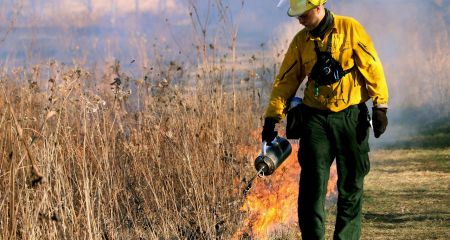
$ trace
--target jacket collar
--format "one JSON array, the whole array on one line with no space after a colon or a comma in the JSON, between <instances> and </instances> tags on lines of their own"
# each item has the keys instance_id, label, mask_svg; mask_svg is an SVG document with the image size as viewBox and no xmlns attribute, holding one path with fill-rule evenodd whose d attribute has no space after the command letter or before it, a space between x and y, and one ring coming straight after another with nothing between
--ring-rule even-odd
<instances>
[{"instance_id":1,"label":"jacket collar","mask_svg":"<svg viewBox=\"0 0 450 240\"><path fill-rule=\"evenodd\" d=\"M329 11L329 14L332 14L334 20L333 21L333 26L331 30L324 35L323 39L320 39L320 37L315 37L311 35L310 31L307 31L306 40L307 41L317 41L321 42L325 39L327 38L331 31L333 33L337 33L339 32L337 27L336 26L336 18L335 14L327 9L325 10Z\"/></svg>"}]
</instances>

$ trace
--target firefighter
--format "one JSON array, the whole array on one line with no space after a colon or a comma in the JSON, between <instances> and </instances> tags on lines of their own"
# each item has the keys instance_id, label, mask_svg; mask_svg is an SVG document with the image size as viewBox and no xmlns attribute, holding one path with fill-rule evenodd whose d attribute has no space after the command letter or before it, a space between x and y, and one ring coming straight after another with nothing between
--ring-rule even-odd
<instances>
[{"instance_id":1,"label":"firefighter","mask_svg":"<svg viewBox=\"0 0 450 240\"><path fill-rule=\"evenodd\" d=\"M274 83L266 111L262 135L262 141L270 142L278 135L274 126L284 118L291 98L295 96L297 89L303 81L307 79L301 110L301 117L300 138L299 162L301 167L298 206L299 224L303 240L324 239L326 218L324 208L331 163L336 159L338 179L337 186L338 191L337 210L334 239L359 239L361 234L361 215L364 176L369 172L370 166L368 154L369 150L368 140L370 123L368 110L365 102L371 99L373 104L372 111L373 132L376 138L383 134L387 126L388 90L382 65L379 57L369 36L358 21L350 17L335 15L323 6L327 0L290 0L289 17L295 17L304 28L298 32L291 42Z\"/></svg>"}]
</instances>

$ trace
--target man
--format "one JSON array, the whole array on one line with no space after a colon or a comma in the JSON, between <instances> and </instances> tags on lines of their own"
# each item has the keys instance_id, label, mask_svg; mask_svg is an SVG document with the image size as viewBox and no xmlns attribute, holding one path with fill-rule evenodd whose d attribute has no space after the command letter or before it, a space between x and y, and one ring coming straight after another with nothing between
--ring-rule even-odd
<instances>
[{"instance_id":1,"label":"man","mask_svg":"<svg viewBox=\"0 0 450 240\"><path fill-rule=\"evenodd\" d=\"M308 76L301 110L302 120L300 135L299 163L301 167L298 209L299 223L303 239L324 239L326 218L324 209L330 165L336 159L338 178L338 191L337 216L334 235L334 239L359 239L361 234L361 214L364 176L368 173L370 166L368 156L369 148L368 143L369 127L368 112L365 102L370 99L373 101L372 118L374 135L378 138L385 130L388 122L386 116L388 100L388 90L381 62L370 38L360 24L353 18L334 15L324 7L326 0L291 0L288 15L297 18L304 27L293 39L288 49L273 87L266 113L262 136L262 141L271 142L277 134L274 126L286 115L286 109L302 81Z\"/></svg>"}]
</instances>

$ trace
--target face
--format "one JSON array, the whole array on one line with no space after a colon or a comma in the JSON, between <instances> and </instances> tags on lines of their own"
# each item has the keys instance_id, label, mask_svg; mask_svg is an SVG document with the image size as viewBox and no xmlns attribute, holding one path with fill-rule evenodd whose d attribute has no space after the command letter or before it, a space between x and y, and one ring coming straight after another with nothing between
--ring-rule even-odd
<instances>
[{"instance_id":1,"label":"face","mask_svg":"<svg viewBox=\"0 0 450 240\"><path fill-rule=\"evenodd\" d=\"M318 26L324 15L324 9L320 7L317 7L307 11L301 15L297 17L297 18L302 25L309 30L311 30Z\"/></svg>"}]
</instances>

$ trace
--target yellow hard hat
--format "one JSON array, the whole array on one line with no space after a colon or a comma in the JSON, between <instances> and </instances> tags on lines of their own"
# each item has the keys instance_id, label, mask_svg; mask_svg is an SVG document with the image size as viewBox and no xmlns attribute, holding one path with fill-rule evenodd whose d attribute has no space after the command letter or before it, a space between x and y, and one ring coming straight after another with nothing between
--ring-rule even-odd
<instances>
[{"instance_id":1,"label":"yellow hard hat","mask_svg":"<svg viewBox=\"0 0 450 240\"><path fill-rule=\"evenodd\" d=\"M327 0L290 0L290 7L287 14L291 17L294 17L299 16L306 12L306 11L310 10L327 2Z\"/></svg>"}]
</instances>

